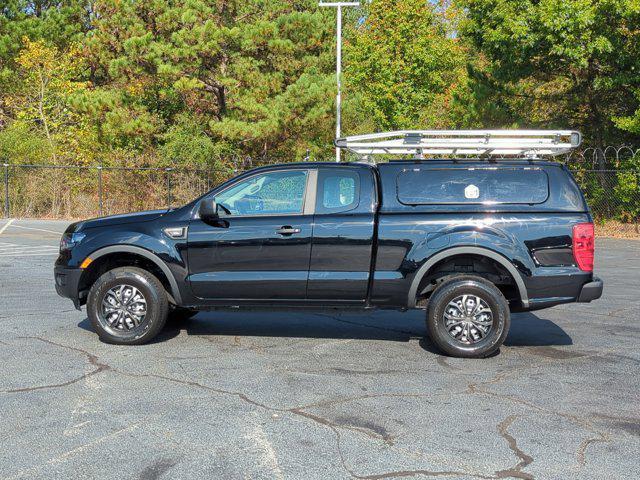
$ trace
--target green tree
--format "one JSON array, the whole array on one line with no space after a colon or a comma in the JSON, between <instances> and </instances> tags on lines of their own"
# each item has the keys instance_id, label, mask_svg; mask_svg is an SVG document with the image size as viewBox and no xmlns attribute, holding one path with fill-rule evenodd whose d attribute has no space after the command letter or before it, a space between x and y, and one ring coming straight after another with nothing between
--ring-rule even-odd
<instances>
[{"instance_id":1,"label":"green tree","mask_svg":"<svg viewBox=\"0 0 640 480\"><path fill-rule=\"evenodd\" d=\"M71 109L70 105L73 95L83 90L86 86L84 82L75 81L78 66L74 52L61 53L54 47L48 47L42 40L34 41L24 38L23 47L15 58L17 79L18 83L4 99L5 106L11 113L13 128L17 131L30 130L33 135L42 137L46 141L49 158L52 163L57 163L60 155L66 156L66 160L77 156L79 143L82 139L81 128L81 118ZM79 158L73 158L76 162Z\"/></svg>"},{"instance_id":2,"label":"green tree","mask_svg":"<svg viewBox=\"0 0 640 480\"><path fill-rule=\"evenodd\" d=\"M500 123L544 127L571 127L581 129L586 135L587 142L597 147L632 139L616 126L614 119L634 111L639 103L633 93L640 85L640 29L640 3L636 0L459 0L459 5L467 11L467 17L460 28L461 37L472 44L486 60L483 70L475 70L477 101L494 110L494 116Z\"/></svg>"},{"instance_id":3,"label":"green tree","mask_svg":"<svg viewBox=\"0 0 640 480\"><path fill-rule=\"evenodd\" d=\"M617 127L623 130L634 134L640 137L640 107L634 113L624 116L618 116L614 117L614 121ZM636 92L636 97L640 104L640 88Z\"/></svg>"},{"instance_id":4,"label":"green tree","mask_svg":"<svg viewBox=\"0 0 640 480\"><path fill-rule=\"evenodd\" d=\"M85 43L84 55L93 89L80 103L105 142L125 148L144 150L178 137L186 138L174 124L192 127L194 120L200 123L200 134L209 138L217 151L230 154L261 155L289 160L300 157L307 148L319 150L331 143L332 106L330 22L313 1L296 2L280 1L198 0L182 1L154 0L147 2L100 0L94 4L96 15Z\"/></svg>"},{"instance_id":5,"label":"green tree","mask_svg":"<svg viewBox=\"0 0 640 480\"><path fill-rule=\"evenodd\" d=\"M390 1L374 1L368 7L359 26L351 33L346 47L345 70L345 80L348 99L353 99L358 105L350 107L361 110L360 117L373 119L369 121L357 120L365 125L373 123L374 129L421 128L445 128L465 125L471 121L459 108L469 91L465 66L469 60L468 51L455 35L455 28L460 12L452 7L440 10L434 4L420 0L394 0Z\"/></svg>"}]
</instances>

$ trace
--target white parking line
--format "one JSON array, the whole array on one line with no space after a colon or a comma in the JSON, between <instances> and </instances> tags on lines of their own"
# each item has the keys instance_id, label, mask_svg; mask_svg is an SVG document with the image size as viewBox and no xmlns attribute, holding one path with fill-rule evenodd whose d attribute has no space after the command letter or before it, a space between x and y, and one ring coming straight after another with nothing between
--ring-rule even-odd
<instances>
[{"instance_id":1,"label":"white parking line","mask_svg":"<svg viewBox=\"0 0 640 480\"><path fill-rule=\"evenodd\" d=\"M54 234L58 235L62 235L63 232L55 231L46 229L31 227L27 227L19 225L13 225L12 229L13 228L16 228L29 230L40 231ZM1 229L0 233L2 233Z\"/></svg>"},{"instance_id":2,"label":"white parking line","mask_svg":"<svg viewBox=\"0 0 640 480\"><path fill-rule=\"evenodd\" d=\"M17 244L0 244L0 250L6 250L21 249L44 248L58 248L58 245L52 244L38 244L34 245L24 244L19 245Z\"/></svg>"},{"instance_id":3,"label":"white parking line","mask_svg":"<svg viewBox=\"0 0 640 480\"><path fill-rule=\"evenodd\" d=\"M0 227L0 234L1 234L16 220L14 219L9 219L7 223L4 226Z\"/></svg>"},{"instance_id":4,"label":"white parking line","mask_svg":"<svg viewBox=\"0 0 640 480\"><path fill-rule=\"evenodd\" d=\"M19 258L27 257L40 256L57 256L57 252L51 251L50 252L36 253L29 253L16 255L14 254L0 254L0 257Z\"/></svg>"},{"instance_id":5,"label":"white parking line","mask_svg":"<svg viewBox=\"0 0 640 480\"><path fill-rule=\"evenodd\" d=\"M28 245L5 242L0 242L0 258L16 258L42 256L55 256L58 252L58 247L53 245ZM25 227L13 224L16 219L9 219L0 229L0 234L4 233L9 227L22 229L39 231L59 235L62 233L50 230L31 227Z\"/></svg>"},{"instance_id":6,"label":"white parking line","mask_svg":"<svg viewBox=\"0 0 640 480\"><path fill-rule=\"evenodd\" d=\"M34 246L30 247L24 247L4 248L0 248L0 255L5 254L14 254L29 253L33 253L37 251L57 251L58 249L57 247L47 246Z\"/></svg>"},{"instance_id":7,"label":"white parking line","mask_svg":"<svg viewBox=\"0 0 640 480\"><path fill-rule=\"evenodd\" d=\"M9 257L18 258L26 256L33 256L56 255L58 252L58 247L54 245L21 245L13 243L0 242L0 257L5 258Z\"/></svg>"}]
</instances>

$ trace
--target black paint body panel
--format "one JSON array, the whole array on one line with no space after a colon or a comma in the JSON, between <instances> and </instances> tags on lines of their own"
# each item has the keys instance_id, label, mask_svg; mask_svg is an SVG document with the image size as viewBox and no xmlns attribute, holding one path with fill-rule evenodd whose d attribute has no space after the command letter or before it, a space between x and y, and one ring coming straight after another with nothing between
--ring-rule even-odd
<instances>
[{"instance_id":1,"label":"black paint body panel","mask_svg":"<svg viewBox=\"0 0 640 480\"><path fill-rule=\"evenodd\" d=\"M188 236L189 264L189 279L194 296L203 299L288 299L305 300L313 224L313 216L298 215L294 216L281 216L228 218L225 227L211 226L198 219L190 220ZM300 234L284 237L276 233L277 229L285 225L300 229Z\"/></svg>"},{"instance_id":2,"label":"black paint body panel","mask_svg":"<svg viewBox=\"0 0 640 480\"><path fill-rule=\"evenodd\" d=\"M582 271L575 266L571 248L572 226L578 223L591 222L591 217L583 197L571 175L562 165L535 161L536 167L544 170L549 180L548 199L541 204L457 205L407 205L399 202L396 192L398 173L410 169L487 167L485 162L451 161L393 162L381 165L312 163L262 167L263 171L297 168L321 171L328 169L351 169L359 174L359 200L356 206L345 212L261 217L227 217L223 226L213 226L200 221L197 211L201 197L179 209L110 217L71 224L68 232L83 232L86 236L73 250L60 253L55 270L80 283L82 275L70 274L86 258L107 247L125 245L143 249L168 268L182 305L201 308L242 305L348 305L391 308L413 307L411 295L421 277L421 269L435 256L456 248L471 248L488 252L512 266L520 277L525 290L519 309L532 309L579 300L583 286L593 281L592 273ZM165 228L187 226L188 238L173 239L164 233ZM58 292L77 301L81 295L77 286L66 284ZM212 196L240 179L256 174L254 169L214 189L204 196ZM301 229L298 234L285 237L275 231L285 225ZM514 167L531 165L528 161L499 162Z\"/></svg>"}]
</instances>

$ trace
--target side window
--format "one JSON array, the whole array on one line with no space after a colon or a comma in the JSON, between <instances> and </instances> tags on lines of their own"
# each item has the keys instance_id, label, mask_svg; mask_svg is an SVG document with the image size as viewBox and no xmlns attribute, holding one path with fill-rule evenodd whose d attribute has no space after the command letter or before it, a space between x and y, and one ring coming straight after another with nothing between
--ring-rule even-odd
<instances>
[{"instance_id":1,"label":"side window","mask_svg":"<svg viewBox=\"0 0 640 480\"><path fill-rule=\"evenodd\" d=\"M272 172L256 175L240 182L215 196L217 203L225 208L235 216L272 215L303 214L307 175L307 171L301 170L289 170Z\"/></svg>"},{"instance_id":2,"label":"side window","mask_svg":"<svg viewBox=\"0 0 640 480\"><path fill-rule=\"evenodd\" d=\"M344 169L325 169L319 171L318 180L318 191L316 204L316 213L337 213L352 210L358 206L360 194L360 188L359 173Z\"/></svg>"},{"instance_id":3,"label":"side window","mask_svg":"<svg viewBox=\"0 0 640 480\"><path fill-rule=\"evenodd\" d=\"M470 204L538 204L546 202L549 195L548 176L544 171L536 167L473 167L469 168L414 168L402 170L397 177L397 197L400 202L407 205Z\"/></svg>"}]
</instances>

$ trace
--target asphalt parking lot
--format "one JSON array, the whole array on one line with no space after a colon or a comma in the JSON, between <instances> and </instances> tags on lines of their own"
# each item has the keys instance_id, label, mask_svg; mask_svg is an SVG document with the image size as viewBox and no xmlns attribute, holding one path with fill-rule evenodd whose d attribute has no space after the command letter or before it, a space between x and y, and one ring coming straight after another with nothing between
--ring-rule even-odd
<instances>
[{"instance_id":1,"label":"asphalt parking lot","mask_svg":"<svg viewBox=\"0 0 640 480\"><path fill-rule=\"evenodd\" d=\"M640 241L601 239L597 242L596 271L605 281L605 297L592 304L567 305L532 313L514 315L510 334L499 355L483 360L464 360L440 356L424 338L425 330L421 311L360 313L287 311L203 312L187 322L169 327L157 342L142 347L120 347L100 343L85 315L55 293L51 269L65 222L0 220L0 443L0 477L5 478L172 478L379 479L409 477L561 479L606 479L637 478L640 474L640 313Z\"/></svg>"}]
</instances>

